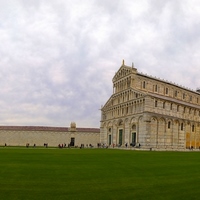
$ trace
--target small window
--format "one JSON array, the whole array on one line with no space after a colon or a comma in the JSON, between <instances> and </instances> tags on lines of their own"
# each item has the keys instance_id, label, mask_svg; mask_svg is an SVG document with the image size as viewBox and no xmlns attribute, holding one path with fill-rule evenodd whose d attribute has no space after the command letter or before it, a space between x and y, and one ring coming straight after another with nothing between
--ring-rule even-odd
<instances>
[{"instance_id":1,"label":"small window","mask_svg":"<svg viewBox=\"0 0 200 200\"><path fill-rule=\"evenodd\" d=\"M143 82L143 88L145 89L146 88L146 84L144 80Z\"/></svg>"},{"instance_id":2,"label":"small window","mask_svg":"<svg viewBox=\"0 0 200 200\"><path fill-rule=\"evenodd\" d=\"M166 88L165 93L168 94L168 88Z\"/></svg>"},{"instance_id":3,"label":"small window","mask_svg":"<svg viewBox=\"0 0 200 200\"><path fill-rule=\"evenodd\" d=\"M170 109L171 111L173 107L173 104L171 102Z\"/></svg>"},{"instance_id":4,"label":"small window","mask_svg":"<svg viewBox=\"0 0 200 200\"><path fill-rule=\"evenodd\" d=\"M176 90L175 93L175 97L177 97L178 92Z\"/></svg>"},{"instance_id":5,"label":"small window","mask_svg":"<svg viewBox=\"0 0 200 200\"><path fill-rule=\"evenodd\" d=\"M183 123L181 123L181 130L183 130Z\"/></svg>"},{"instance_id":6,"label":"small window","mask_svg":"<svg viewBox=\"0 0 200 200\"><path fill-rule=\"evenodd\" d=\"M177 112L179 112L179 105L177 105Z\"/></svg>"},{"instance_id":7,"label":"small window","mask_svg":"<svg viewBox=\"0 0 200 200\"><path fill-rule=\"evenodd\" d=\"M171 123L169 120L168 125L168 129L170 129Z\"/></svg>"},{"instance_id":8,"label":"small window","mask_svg":"<svg viewBox=\"0 0 200 200\"><path fill-rule=\"evenodd\" d=\"M156 99L155 103L155 107L157 107L157 103L158 103Z\"/></svg>"},{"instance_id":9,"label":"small window","mask_svg":"<svg viewBox=\"0 0 200 200\"><path fill-rule=\"evenodd\" d=\"M136 125L132 125L132 130L136 130Z\"/></svg>"},{"instance_id":10,"label":"small window","mask_svg":"<svg viewBox=\"0 0 200 200\"><path fill-rule=\"evenodd\" d=\"M183 93L183 99L185 99L185 93Z\"/></svg>"},{"instance_id":11,"label":"small window","mask_svg":"<svg viewBox=\"0 0 200 200\"><path fill-rule=\"evenodd\" d=\"M155 86L155 92L159 91L158 90L158 86L156 84Z\"/></svg>"},{"instance_id":12,"label":"small window","mask_svg":"<svg viewBox=\"0 0 200 200\"><path fill-rule=\"evenodd\" d=\"M190 96L190 101L192 101L192 96Z\"/></svg>"},{"instance_id":13,"label":"small window","mask_svg":"<svg viewBox=\"0 0 200 200\"><path fill-rule=\"evenodd\" d=\"M194 128L195 128L193 124L192 126L192 132L194 132Z\"/></svg>"}]
</instances>

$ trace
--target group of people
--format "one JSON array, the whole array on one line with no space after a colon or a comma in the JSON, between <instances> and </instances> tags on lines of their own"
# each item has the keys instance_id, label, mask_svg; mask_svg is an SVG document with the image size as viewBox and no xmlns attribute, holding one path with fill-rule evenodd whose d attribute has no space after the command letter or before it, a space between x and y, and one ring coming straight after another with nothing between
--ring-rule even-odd
<instances>
[{"instance_id":1,"label":"group of people","mask_svg":"<svg viewBox=\"0 0 200 200\"><path fill-rule=\"evenodd\" d=\"M63 144L59 144L58 147L61 148L66 148L66 144L65 143ZM69 148L69 145L68 146Z\"/></svg>"},{"instance_id":2,"label":"group of people","mask_svg":"<svg viewBox=\"0 0 200 200\"><path fill-rule=\"evenodd\" d=\"M26 144L27 149L30 145L29 143L26 143ZM34 143L33 147L36 147L36 144Z\"/></svg>"},{"instance_id":3,"label":"group of people","mask_svg":"<svg viewBox=\"0 0 200 200\"><path fill-rule=\"evenodd\" d=\"M107 144L97 143L97 147L100 148L108 148L109 146ZM84 148L86 145L86 148L92 148L95 147L91 144L87 145L89 144L83 145L85 144L82 144L81 143L80 148ZM130 143L130 147L136 147L140 148L141 145L138 142L137 146L135 143ZM58 144L58 148L65 148L67 147L66 143L62 144ZM113 143L112 145L109 145L114 148L117 147L121 147L121 145L119 144L117 145ZM44 147L48 148L46 147L48 147L48 143L44 143ZM26 143L26 146L27 148L31 145L28 143ZM125 147L127 148L128 147L128 143L125 143ZM68 148L69 148L73 145L68 144ZM193 150L193 146L192 146L188 149ZM34 143L33 147L36 147L36 144ZM5 143L5 148L7 145L7 143ZM74 146L77 147L79 146ZM200 147L199 148L200 150Z\"/></svg>"},{"instance_id":4,"label":"group of people","mask_svg":"<svg viewBox=\"0 0 200 200\"><path fill-rule=\"evenodd\" d=\"M48 143L44 143L44 147L48 148L46 147L48 147Z\"/></svg>"},{"instance_id":5,"label":"group of people","mask_svg":"<svg viewBox=\"0 0 200 200\"><path fill-rule=\"evenodd\" d=\"M69 144L68 143L68 147L65 143L63 144L58 144L58 148L64 148L69 147L67 148L73 147L78 148L78 146L73 146ZM80 147L81 149L87 147L85 148L90 148L95 147L91 144L87 145L89 144L84 145L86 144L81 144Z\"/></svg>"},{"instance_id":6,"label":"group of people","mask_svg":"<svg viewBox=\"0 0 200 200\"><path fill-rule=\"evenodd\" d=\"M97 142L97 147L100 148L104 148L113 147L111 148L119 147L117 148L122 147L122 144L118 144L112 143L114 144L109 145L102 143L104 144L98 143ZM129 146L127 142L126 144L125 142L124 147L128 148L128 146L133 147L141 148L139 147L141 146L140 143L136 144L137 143L130 143L130 144Z\"/></svg>"}]
</instances>

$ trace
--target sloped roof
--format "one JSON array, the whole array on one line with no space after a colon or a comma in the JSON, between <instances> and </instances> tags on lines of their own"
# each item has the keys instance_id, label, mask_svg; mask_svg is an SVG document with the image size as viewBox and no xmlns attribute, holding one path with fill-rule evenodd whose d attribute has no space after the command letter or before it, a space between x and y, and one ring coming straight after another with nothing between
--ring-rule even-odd
<instances>
[{"instance_id":1,"label":"sloped roof","mask_svg":"<svg viewBox=\"0 0 200 200\"><path fill-rule=\"evenodd\" d=\"M70 130L70 128L66 127L53 127L37 126L0 126L0 130L15 131L45 131L62 132L69 132ZM98 128L76 128L77 132L94 132L99 133L100 131L100 129Z\"/></svg>"},{"instance_id":2,"label":"sloped roof","mask_svg":"<svg viewBox=\"0 0 200 200\"><path fill-rule=\"evenodd\" d=\"M100 133L100 129L98 128L76 128L77 132L91 132Z\"/></svg>"},{"instance_id":3,"label":"sloped roof","mask_svg":"<svg viewBox=\"0 0 200 200\"><path fill-rule=\"evenodd\" d=\"M165 100L166 101L176 102L176 103L191 107L194 107L200 109L200 106L189 102L184 101L170 97L162 95L149 92L148 94L149 96Z\"/></svg>"}]
</instances>

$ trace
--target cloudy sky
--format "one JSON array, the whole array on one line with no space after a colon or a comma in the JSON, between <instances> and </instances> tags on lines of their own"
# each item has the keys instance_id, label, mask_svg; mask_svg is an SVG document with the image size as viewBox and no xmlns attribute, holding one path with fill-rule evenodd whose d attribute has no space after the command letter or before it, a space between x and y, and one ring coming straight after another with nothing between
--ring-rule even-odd
<instances>
[{"instance_id":1,"label":"cloudy sky","mask_svg":"<svg viewBox=\"0 0 200 200\"><path fill-rule=\"evenodd\" d=\"M123 58L126 64L131 66L133 61L138 71L168 80L195 90L200 84L200 0L194 0L5 0L0 0L0 121L0 125L30 125L53 126L69 126L71 121L75 121L78 127L99 127L101 105L105 103L112 93L112 78L121 65Z\"/></svg>"}]
</instances>

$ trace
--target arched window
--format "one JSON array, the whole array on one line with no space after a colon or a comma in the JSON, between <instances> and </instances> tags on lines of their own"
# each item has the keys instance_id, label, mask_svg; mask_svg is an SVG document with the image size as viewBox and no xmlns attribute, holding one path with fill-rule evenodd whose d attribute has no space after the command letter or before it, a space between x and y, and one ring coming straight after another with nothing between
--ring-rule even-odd
<instances>
[{"instance_id":1,"label":"arched window","mask_svg":"<svg viewBox=\"0 0 200 200\"><path fill-rule=\"evenodd\" d=\"M134 123L132 126L132 130L135 131L136 131L136 125Z\"/></svg>"},{"instance_id":2,"label":"arched window","mask_svg":"<svg viewBox=\"0 0 200 200\"><path fill-rule=\"evenodd\" d=\"M168 128L169 130L171 126L171 122L169 120L168 124Z\"/></svg>"},{"instance_id":3,"label":"arched window","mask_svg":"<svg viewBox=\"0 0 200 200\"><path fill-rule=\"evenodd\" d=\"M155 85L155 92L158 92L158 85Z\"/></svg>"},{"instance_id":4,"label":"arched window","mask_svg":"<svg viewBox=\"0 0 200 200\"><path fill-rule=\"evenodd\" d=\"M194 132L194 130L195 126L193 124L192 126L192 132Z\"/></svg>"},{"instance_id":5,"label":"arched window","mask_svg":"<svg viewBox=\"0 0 200 200\"><path fill-rule=\"evenodd\" d=\"M145 89L146 88L146 84L144 80L143 82L143 88Z\"/></svg>"},{"instance_id":6,"label":"arched window","mask_svg":"<svg viewBox=\"0 0 200 200\"><path fill-rule=\"evenodd\" d=\"M183 130L183 123L181 123L181 130Z\"/></svg>"},{"instance_id":7,"label":"arched window","mask_svg":"<svg viewBox=\"0 0 200 200\"><path fill-rule=\"evenodd\" d=\"M165 93L168 94L168 88L166 88Z\"/></svg>"}]
</instances>

